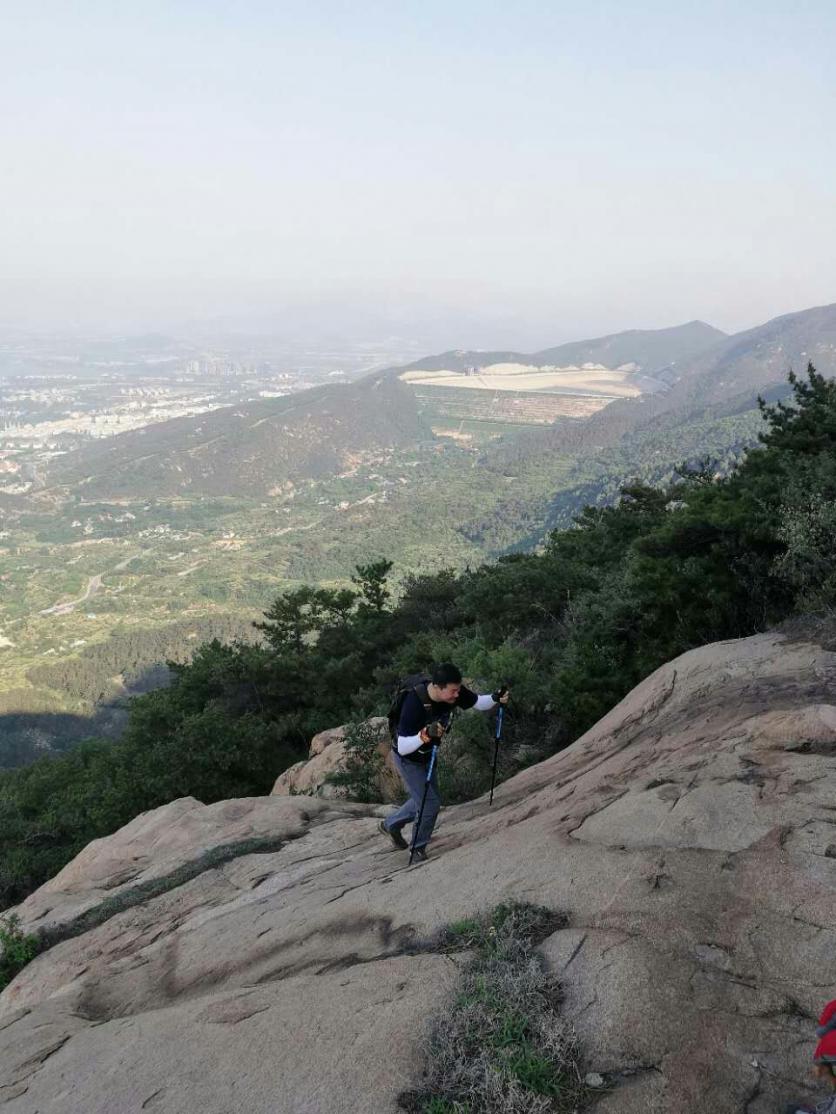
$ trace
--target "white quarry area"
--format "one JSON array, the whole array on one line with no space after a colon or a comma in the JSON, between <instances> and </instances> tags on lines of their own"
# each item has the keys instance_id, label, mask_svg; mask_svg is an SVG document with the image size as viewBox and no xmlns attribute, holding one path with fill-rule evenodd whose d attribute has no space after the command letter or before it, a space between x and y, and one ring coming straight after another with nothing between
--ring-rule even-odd
<instances>
[{"instance_id":1,"label":"white quarry area","mask_svg":"<svg viewBox=\"0 0 836 1114\"><path fill-rule=\"evenodd\" d=\"M540 391L552 393L573 393L584 392L620 397L636 397L642 392L630 381L632 367L609 369L599 364L585 364L580 366L558 367L549 365L532 366L515 363L498 363L463 371L440 370L432 371L407 371L400 376L401 380L415 386L449 387L506 391Z\"/></svg>"}]
</instances>

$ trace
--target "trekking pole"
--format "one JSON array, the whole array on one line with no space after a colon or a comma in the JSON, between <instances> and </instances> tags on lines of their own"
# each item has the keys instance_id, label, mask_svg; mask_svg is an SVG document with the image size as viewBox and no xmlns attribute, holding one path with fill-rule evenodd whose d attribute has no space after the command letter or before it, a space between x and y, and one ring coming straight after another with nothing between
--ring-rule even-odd
<instances>
[{"instance_id":1,"label":"trekking pole","mask_svg":"<svg viewBox=\"0 0 836 1114\"><path fill-rule=\"evenodd\" d=\"M499 745L502 729L504 714L504 707L501 703L497 713L495 739L495 748L492 777L489 805L492 806L496 777L498 758Z\"/></svg>"},{"instance_id":2,"label":"trekking pole","mask_svg":"<svg viewBox=\"0 0 836 1114\"><path fill-rule=\"evenodd\" d=\"M426 777L424 791L418 817L415 823L408 866L411 866L416 847L416 843L424 811L428 791L434 768L438 749L438 745L434 744L431 750L431 754Z\"/></svg>"}]
</instances>

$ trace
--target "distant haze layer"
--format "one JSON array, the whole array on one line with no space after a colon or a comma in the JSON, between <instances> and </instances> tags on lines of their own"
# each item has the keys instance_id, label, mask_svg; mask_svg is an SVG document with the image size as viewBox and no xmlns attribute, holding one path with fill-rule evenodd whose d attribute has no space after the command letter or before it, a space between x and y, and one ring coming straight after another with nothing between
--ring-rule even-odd
<instances>
[{"instance_id":1,"label":"distant haze layer","mask_svg":"<svg viewBox=\"0 0 836 1114\"><path fill-rule=\"evenodd\" d=\"M836 147L825 141L836 113L832 44L836 39L836 8L823 0L798 5L617 3L484 5L473 0L383 6L370 0L312 5L105 5L97 0L71 6L47 2L6 7L0 52L0 147L0 324L129 328L219 325L320 337L409 336L430 350L457 344L522 348L697 316L732 332L791 308L832 301L836 288Z\"/></svg>"}]
</instances>

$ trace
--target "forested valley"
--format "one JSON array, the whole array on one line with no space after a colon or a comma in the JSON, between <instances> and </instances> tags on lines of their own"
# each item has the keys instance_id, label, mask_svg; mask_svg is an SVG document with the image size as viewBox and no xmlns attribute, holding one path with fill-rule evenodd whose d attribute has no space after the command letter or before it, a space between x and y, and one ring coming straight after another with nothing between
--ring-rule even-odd
<instances>
[{"instance_id":1,"label":"forested valley","mask_svg":"<svg viewBox=\"0 0 836 1114\"><path fill-rule=\"evenodd\" d=\"M171 677L167 662L184 663L190 659L196 647L215 638L222 642L259 640L247 616L221 612L207 616L198 616L155 627L127 624L114 632L106 642L89 645L74 656L33 666L26 675L35 688L12 688L0 694L0 767L9 768L29 764L43 751L66 749L92 734L114 737L120 733L128 716L127 701L132 696L166 685ZM55 746L58 738L63 745Z\"/></svg>"}]
</instances>

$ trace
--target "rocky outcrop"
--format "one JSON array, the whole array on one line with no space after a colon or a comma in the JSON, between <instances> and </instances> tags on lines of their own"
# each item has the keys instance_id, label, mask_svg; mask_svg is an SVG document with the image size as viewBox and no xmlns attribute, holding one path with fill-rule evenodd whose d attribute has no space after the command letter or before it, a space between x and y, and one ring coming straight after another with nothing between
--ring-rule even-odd
<instances>
[{"instance_id":1,"label":"rocky outcrop","mask_svg":"<svg viewBox=\"0 0 836 1114\"><path fill-rule=\"evenodd\" d=\"M343 725L319 733L311 740L308 759L294 764L279 776L272 791L273 795L308 795L334 800L345 796L345 790L329 781L329 775L344 770L346 760L345 739L350 725ZM377 785L380 800L391 803L402 799L402 784L393 762L387 717L374 717L361 724L376 741L381 764Z\"/></svg>"},{"instance_id":2,"label":"rocky outcrop","mask_svg":"<svg viewBox=\"0 0 836 1114\"><path fill-rule=\"evenodd\" d=\"M427 954L419 945L436 927L512 896L566 911L569 923L542 944L542 954L563 985L563 1011L577 1029L588 1071L601 1074L608 1088L593 1105L597 1114L683 1111L695 1114L769 1114L808 1091L814 1018L824 1001L836 995L836 653L773 633L692 651L654 673L573 747L500 786L491 809L486 798L444 811L428 864L410 870L376 831L378 809L304 797L274 797L208 806L181 800L140 818L109 840L99 841L18 909L28 929L48 923L57 942L24 970L0 998L0 1106L5 1114L132 1111L273 1114L393 1114L398 1093L418 1081L432 1018L445 1009L458 971L454 957Z\"/></svg>"}]
</instances>

